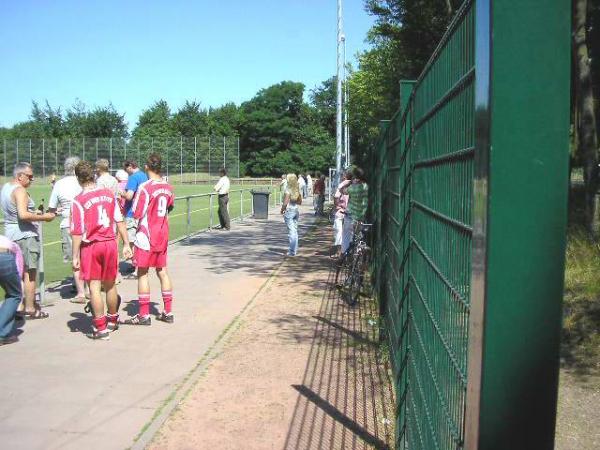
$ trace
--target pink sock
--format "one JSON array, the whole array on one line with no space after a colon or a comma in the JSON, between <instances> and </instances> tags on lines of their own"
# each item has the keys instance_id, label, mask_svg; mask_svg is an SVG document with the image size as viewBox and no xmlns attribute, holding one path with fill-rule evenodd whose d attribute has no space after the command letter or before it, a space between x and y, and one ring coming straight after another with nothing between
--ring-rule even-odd
<instances>
[{"instance_id":1,"label":"pink sock","mask_svg":"<svg viewBox=\"0 0 600 450\"><path fill-rule=\"evenodd\" d=\"M150 294L139 294L138 303L139 307L139 311L138 313L140 317L144 317L149 315L150 299Z\"/></svg>"},{"instance_id":2,"label":"pink sock","mask_svg":"<svg viewBox=\"0 0 600 450\"><path fill-rule=\"evenodd\" d=\"M92 319L94 327L95 327L97 331L103 331L106 329L107 325L107 318L106 316L102 316L100 317L95 317Z\"/></svg>"},{"instance_id":3,"label":"pink sock","mask_svg":"<svg viewBox=\"0 0 600 450\"><path fill-rule=\"evenodd\" d=\"M162 295L164 306L164 310L165 314L170 314L172 309L172 291L162 291Z\"/></svg>"}]
</instances>

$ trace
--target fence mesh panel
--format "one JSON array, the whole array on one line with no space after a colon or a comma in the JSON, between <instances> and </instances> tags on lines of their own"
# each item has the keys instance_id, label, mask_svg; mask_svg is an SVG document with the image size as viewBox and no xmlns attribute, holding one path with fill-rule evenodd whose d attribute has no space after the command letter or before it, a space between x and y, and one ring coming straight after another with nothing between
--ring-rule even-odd
<instances>
[{"instance_id":1,"label":"fence mesh panel","mask_svg":"<svg viewBox=\"0 0 600 450\"><path fill-rule=\"evenodd\" d=\"M65 158L72 156L77 156L86 160L94 161L100 158L107 159L113 172L121 167L123 162L128 159L134 159L138 164L142 164L150 153L157 152L163 157L164 173L176 182L187 183L201 182L218 176L220 167L225 167L231 177L239 177L239 141L237 137L204 136L200 137L175 137L132 139L110 138L50 138L28 139L3 139L2 146L3 156L0 160L2 167L0 175L10 177L14 164L18 162L31 162L36 175L44 178L53 174L62 175Z\"/></svg>"},{"instance_id":2,"label":"fence mesh panel","mask_svg":"<svg viewBox=\"0 0 600 450\"><path fill-rule=\"evenodd\" d=\"M371 201L372 213L376 220L372 269L375 288L386 319L397 392L397 446L406 449L457 449L463 447L471 264L473 165L474 155L474 11L471 3L466 1L419 79L402 90L404 94L412 92L409 98L403 97L403 106L390 121L382 124L382 136L373 158Z\"/></svg>"}]
</instances>

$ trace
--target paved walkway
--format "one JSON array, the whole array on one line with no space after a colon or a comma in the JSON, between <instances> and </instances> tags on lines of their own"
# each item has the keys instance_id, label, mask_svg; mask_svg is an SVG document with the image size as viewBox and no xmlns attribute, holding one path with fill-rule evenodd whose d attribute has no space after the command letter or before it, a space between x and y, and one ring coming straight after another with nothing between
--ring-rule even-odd
<instances>
[{"instance_id":1,"label":"paved walkway","mask_svg":"<svg viewBox=\"0 0 600 450\"><path fill-rule=\"evenodd\" d=\"M169 264L174 284L174 311L177 319L173 325L156 322L150 327L123 327L107 342L91 341L83 335L91 330L90 320L82 311L82 307L61 299L47 309L51 317L45 320L27 322L21 331L20 342L0 349L0 364L2 371L0 382L0 447L8 449L121 449L130 447L137 436L174 392L211 346L280 264L287 247L287 238L285 226L277 211L272 209L270 221L249 220L233 224L231 232L209 232L170 247ZM125 281L120 286L125 311L134 314L135 303L126 301L135 298L136 281ZM301 216L300 234L304 234L313 222L313 215L308 213ZM156 282L152 286L152 301L156 309L161 308L160 291Z\"/></svg>"}]
</instances>

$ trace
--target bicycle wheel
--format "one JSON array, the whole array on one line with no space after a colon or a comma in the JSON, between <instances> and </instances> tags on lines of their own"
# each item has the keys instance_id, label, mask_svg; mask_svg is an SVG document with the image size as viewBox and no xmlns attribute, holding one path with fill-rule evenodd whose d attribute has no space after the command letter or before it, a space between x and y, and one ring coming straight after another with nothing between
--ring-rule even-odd
<instances>
[{"instance_id":1,"label":"bicycle wheel","mask_svg":"<svg viewBox=\"0 0 600 450\"><path fill-rule=\"evenodd\" d=\"M339 287L344 285L348 275L350 269L350 265L352 261L352 252L348 251L341 255L340 259L337 263L336 273L335 278L335 285Z\"/></svg>"},{"instance_id":2,"label":"bicycle wheel","mask_svg":"<svg viewBox=\"0 0 600 450\"><path fill-rule=\"evenodd\" d=\"M350 306L354 306L358 301L362 286L364 277L364 256L363 252L359 250L357 253L352 265L351 271L345 291L345 301Z\"/></svg>"}]
</instances>

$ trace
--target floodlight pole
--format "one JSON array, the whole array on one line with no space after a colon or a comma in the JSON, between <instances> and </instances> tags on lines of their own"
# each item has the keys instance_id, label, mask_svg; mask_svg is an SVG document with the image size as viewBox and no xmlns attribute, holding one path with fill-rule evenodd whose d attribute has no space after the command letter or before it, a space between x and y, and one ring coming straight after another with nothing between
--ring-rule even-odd
<instances>
[{"instance_id":1,"label":"floodlight pole","mask_svg":"<svg viewBox=\"0 0 600 450\"><path fill-rule=\"evenodd\" d=\"M336 177L334 185L336 188L339 183L342 166L342 134L343 130L342 117L342 71L343 67L342 52L342 45L345 41L345 37L343 33L343 29L342 0L337 0L337 85L336 124Z\"/></svg>"},{"instance_id":2,"label":"floodlight pole","mask_svg":"<svg viewBox=\"0 0 600 450\"><path fill-rule=\"evenodd\" d=\"M343 70L343 76L344 94L343 105L344 121L343 119L344 127L344 169L348 169L350 166L350 150L349 141L348 100L348 88L346 66L346 42L344 38L343 45L343 57L344 61Z\"/></svg>"}]
</instances>

